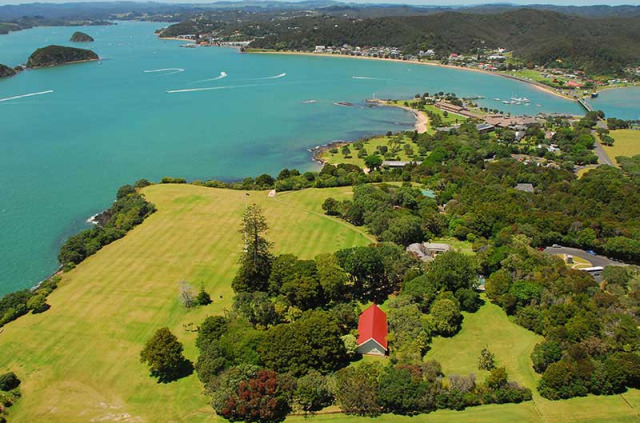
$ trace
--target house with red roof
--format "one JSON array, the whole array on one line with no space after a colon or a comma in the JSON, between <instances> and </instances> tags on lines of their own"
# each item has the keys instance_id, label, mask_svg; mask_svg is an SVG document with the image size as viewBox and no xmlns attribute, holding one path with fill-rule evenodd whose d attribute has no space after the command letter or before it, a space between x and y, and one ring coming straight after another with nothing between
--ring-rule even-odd
<instances>
[{"instance_id":1,"label":"house with red roof","mask_svg":"<svg viewBox=\"0 0 640 423\"><path fill-rule=\"evenodd\" d=\"M362 312L359 318L358 331L359 335L357 340L358 346L357 352L364 355L377 355L382 356L386 355L388 346L387 341L388 330L386 313L379 308L375 303Z\"/></svg>"}]
</instances>

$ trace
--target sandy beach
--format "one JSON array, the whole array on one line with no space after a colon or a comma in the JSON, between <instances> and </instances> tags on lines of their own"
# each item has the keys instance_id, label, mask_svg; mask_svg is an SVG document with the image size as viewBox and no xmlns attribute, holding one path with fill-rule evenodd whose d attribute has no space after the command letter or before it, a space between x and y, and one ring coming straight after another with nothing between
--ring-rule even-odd
<instances>
[{"instance_id":1,"label":"sandy beach","mask_svg":"<svg viewBox=\"0 0 640 423\"><path fill-rule=\"evenodd\" d=\"M389 107L394 107L399 108L411 113L415 116L416 121L415 126L415 130L419 133L423 133L427 132L428 124L429 121L427 116L424 112L418 111L409 107L393 104L389 104L382 100L376 99L367 100L367 102L380 106Z\"/></svg>"},{"instance_id":2,"label":"sandy beach","mask_svg":"<svg viewBox=\"0 0 640 423\"><path fill-rule=\"evenodd\" d=\"M371 57L355 56L336 54L304 52L282 51L252 51L250 50L246 53L255 54L273 54L290 55L309 56L326 57L350 59L370 60L390 62L395 62L414 65L422 65L446 68L467 71L483 73L489 75L506 78L529 84L541 90L553 95L569 100L576 101L576 99L572 97L554 90L540 83L496 72L487 71L487 70L449 65L433 62L420 62L397 59L390 59Z\"/></svg>"},{"instance_id":3,"label":"sandy beach","mask_svg":"<svg viewBox=\"0 0 640 423\"><path fill-rule=\"evenodd\" d=\"M195 40L188 39L177 37L162 37L158 36L158 39L163 40L168 40L181 41L189 43L195 43Z\"/></svg>"}]
</instances>

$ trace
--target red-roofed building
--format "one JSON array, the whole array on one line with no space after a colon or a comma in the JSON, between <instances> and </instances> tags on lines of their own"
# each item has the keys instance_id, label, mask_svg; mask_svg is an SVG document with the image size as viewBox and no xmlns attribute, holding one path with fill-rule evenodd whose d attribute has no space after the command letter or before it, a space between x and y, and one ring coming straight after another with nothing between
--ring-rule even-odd
<instances>
[{"instance_id":1,"label":"red-roofed building","mask_svg":"<svg viewBox=\"0 0 640 423\"><path fill-rule=\"evenodd\" d=\"M387 316L375 303L362 312L359 318L358 331L359 335L357 340L358 346L358 353L366 355L378 355L383 356L386 354L388 345L387 340L388 329L387 324Z\"/></svg>"}]
</instances>

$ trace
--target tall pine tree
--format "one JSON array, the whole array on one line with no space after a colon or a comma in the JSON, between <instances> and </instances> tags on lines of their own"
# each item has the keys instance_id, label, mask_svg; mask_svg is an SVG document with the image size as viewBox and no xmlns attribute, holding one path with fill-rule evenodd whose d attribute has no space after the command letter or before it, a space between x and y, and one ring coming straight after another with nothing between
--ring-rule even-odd
<instances>
[{"instance_id":1,"label":"tall pine tree","mask_svg":"<svg viewBox=\"0 0 640 423\"><path fill-rule=\"evenodd\" d=\"M240 230L244 237L245 241L245 249L240 259L240 268L232 283L232 286L235 292L246 292L267 291L273 257L270 251L272 245L264 236L268 229L268 225L260 207L256 204L252 204L247 207L243 216L242 228Z\"/></svg>"}]
</instances>

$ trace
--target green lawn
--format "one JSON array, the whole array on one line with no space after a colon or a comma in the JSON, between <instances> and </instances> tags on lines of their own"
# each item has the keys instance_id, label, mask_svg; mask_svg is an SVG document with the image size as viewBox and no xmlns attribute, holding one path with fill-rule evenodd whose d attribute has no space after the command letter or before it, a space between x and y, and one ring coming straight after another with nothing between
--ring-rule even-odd
<instances>
[{"instance_id":1,"label":"green lawn","mask_svg":"<svg viewBox=\"0 0 640 423\"><path fill-rule=\"evenodd\" d=\"M148 376L147 368L138 362L138 356L143 344L158 327L168 326L184 344L187 357L195 361L198 353L194 345L195 333L186 331L182 325L200 323L206 315L220 313L231 304L232 292L230 284L242 246L242 238L238 230L245 201L245 192L182 185L158 185L145 188L146 197L158 207L158 212L122 239L108 246L64 276L62 286L49 297L50 310L42 314L25 316L7 325L0 335L0 371L12 369L23 381L21 388L24 397L11 409L10 422L56 421L67 422L111 421L127 418L131 421L208 421L214 416L195 374L178 382L163 385ZM320 190L312 189L268 199L266 192L252 192L249 200L262 205L271 228L269 238L274 241L276 253L294 253L304 258L350 246L367 244L371 241L362 231L337 219L326 217L321 212L322 201L329 196L342 200L351 196L351 187ZM215 301L211 306L187 312L178 302L178 282L185 279L197 289L202 283Z\"/></svg>"},{"instance_id":2,"label":"green lawn","mask_svg":"<svg viewBox=\"0 0 640 423\"><path fill-rule=\"evenodd\" d=\"M541 337L511 322L500 307L487 301L479 311L473 314L465 313L462 329L459 334L451 338L438 337L434 339L430 350L427 354L427 359L434 359L442 363L444 375L474 373L479 381L483 381L490 372L478 370L478 357L482 348L486 346L495 354L497 366L505 366L510 378L530 388L535 386L535 379L531 361L529 357L535 344L542 341Z\"/></svg>"},{"instance_id":3,"label":"green lawn","mask_svg":"<svg viewBox=\"0 0 640 423\"><path fill-rule=\"evenodd\" d=\"M596 168L598 166L594 165L589 165L591 166L587 166L579 170L578 171L576 174L578 178L582 178L584 175L585 174L591 170Z\"/></svg>"},{"instance_id":4,"label":"green lawn","mask_svg":"<svg viewBox=\"0 0 640 423\"><path fill-rule=\"evenodd\" d=\"M442 237L438 238L434 238L428 242L435 243L443 243L448 244L455 250L467 255L474 255L472 243L468 241L461 241L455 238L451 237Z\"/></svg>"},{"instance_id":5,"label":"green lawn","mask_svg":"<svg viewBox=\"0 0 640 423\"><path fill-rule=\"evenodd\" d=\"M608 156L617 163L616 157L621 156L627 156L629 157L640 154L640 131L636 130L629 129L625 130L613 130L610 135L614 138L615 141L613 146L607 146L603 145L603 147Z\"/></svg>"},{"instance_id":6,"label":"green lawn","mask_svg":"<svg viewBox=\"0 0 640 423\"><path fill-rule=\"evenodd\" d=\"M336 153L332 153L328 150L324 151L321 157L321 159L335 165L342 163L349 164L353 164L363 168L365 167L364 158L357 158L358 152L350 142L349 147L351 151L351 157L347 158L342 154L341 147L337 148L338 152ZM383 136L379 136L366 140L362 140L364 143L364 147L369 155L371 155L376 151L379 146L387 146L391 151L391 146L389 143L391 137ZM403 148L404 144L408 144L412 147L414 154L418 154L418 146L409 137L403 137L402 144L398 144L400 147L394 157L402 161L409 161L414 159L408 156Z\"/></svg>"}]
</instances>

